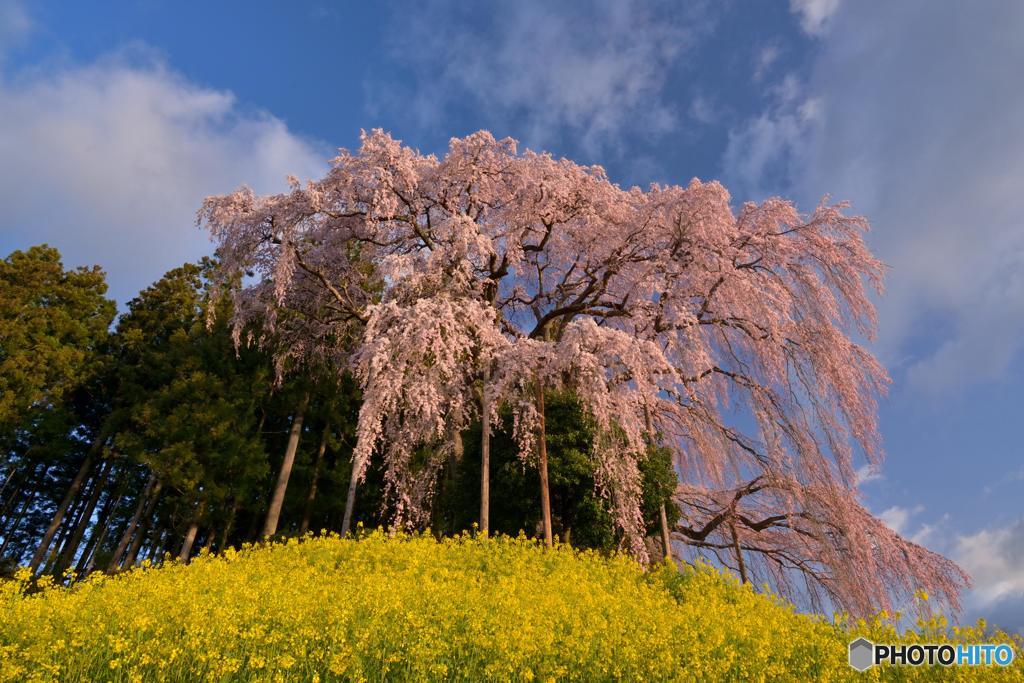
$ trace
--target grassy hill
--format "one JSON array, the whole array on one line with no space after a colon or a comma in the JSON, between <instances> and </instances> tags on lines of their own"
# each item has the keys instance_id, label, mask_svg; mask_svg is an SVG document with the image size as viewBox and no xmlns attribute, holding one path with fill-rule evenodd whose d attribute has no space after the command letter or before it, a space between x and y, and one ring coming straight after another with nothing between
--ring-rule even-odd
<instances>
[{"instance_id":1,"label":"grassy hill","mask_svg":"<svg viewBox=\"0 0 1024 683\"><path fill-rule=\"evenodd\" d=\"M607 557L560 548L547 551L524 539L452 539L441 542L422 536L390 538L377 532L356 541L322 537L246 549L216 557L202 556L187 566L174 563L81 582L71 589L52 587L26 596L23 581L0 584L0 680L132 681L237 680L253 681L508 680L880 680L944 680L955 671L936 669L880 669L857 675L846 663L846 648L854 630L880 642L897 638L886 621L855 625L833 623L800 615L787 603L755 592L708 568L679 573L666 567L646 573L628 557ZM931 642L941 639L978 640L977 631L946 629L938 619L903 638ZM956 670L971 679L1024 680L1019 639L1013 669Z\"/></svg>"}]
</instances>

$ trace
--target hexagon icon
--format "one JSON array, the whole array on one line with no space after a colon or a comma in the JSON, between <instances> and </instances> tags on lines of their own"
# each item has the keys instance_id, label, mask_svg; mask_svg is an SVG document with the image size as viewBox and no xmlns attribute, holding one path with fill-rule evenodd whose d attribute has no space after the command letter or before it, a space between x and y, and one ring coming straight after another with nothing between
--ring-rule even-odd
<instances>
[{"instance_id":1,"label":"hexagon icon","mask_svg":"<svg viewBox=\"0 0 1024 683\"><path fill-rule=\"evenodd\" d=\"M852 641L849 645L849 663L851 667L860 672L862 672L874 665L873 656L874 644L862 637Z\"/></svg>"}]
</instances>

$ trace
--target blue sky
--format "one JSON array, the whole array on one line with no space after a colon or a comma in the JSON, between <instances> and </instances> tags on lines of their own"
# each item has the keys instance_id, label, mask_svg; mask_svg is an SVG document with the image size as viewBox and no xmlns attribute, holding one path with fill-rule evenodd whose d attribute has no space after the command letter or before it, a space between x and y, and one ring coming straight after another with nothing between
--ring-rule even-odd
<instances>
[{"instance_id":1,"label":"blue sky","mask_svg":"<svg viewBox=\"0 0 1024 683\"><path fill-rule=\"evenodd\" d=\"M960 561L976 578L967 613L1024 630L1024 449L1018 433L1024 414L1024 118L1024 4L1005 2L799 0L756 3L593 2L413 3L354 4L259 2L189 3L154 0L100 4L0 1L0 252L47 241L61 248L69 265L101 263L120 304L171 267L210 251L192 220L202 198L247 183L264 192L284 188L284 175L317 176L337 147L355 147L360 128L383 127L421 151L442 152L449 138L483 128L582 162L603 164L622 185L720 178L739 201L781 193L809 210L824 193L849 201L874 224L871 245L890 268L875 349L895 380L881 415L888 461L861 483L867 505L902 533Z\"/></svg>"}]
</instances>

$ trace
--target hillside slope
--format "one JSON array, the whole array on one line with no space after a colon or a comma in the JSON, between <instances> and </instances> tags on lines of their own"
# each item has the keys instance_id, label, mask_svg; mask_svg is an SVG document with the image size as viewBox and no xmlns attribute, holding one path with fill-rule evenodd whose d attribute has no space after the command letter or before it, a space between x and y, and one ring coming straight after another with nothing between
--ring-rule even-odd
<instances>
[{"instance_id":1,"label":"hillside slope","mask_svg":"<svg viewBox=\"0 0 1024 683\"><path fill-rule=\"evenodd\" d=\"M253 548L154 569L140 569L112 578L91 578L70 589L53 587L26 597L17 581L0 586L0 680L467 680L879 680L879 668L859 676L845 662L851 629L797 614L789 604L756 593L709 569L678 573L666 568L647 573L627 557L608 558L563 548L547 551L524 539L453 539L441 542L422 536L390 538L375 532L357 541L323 537ZM1011 669L957 672L975 678L1023 680L1020 658ZM948 631L935 622L930 632L906 637L931 641L946 637L975 641L977 633ZM951 671L902 668L902 680L927 680ZM878 642L894 636L882 622L859 627Z\"/></svg>"}]
</instances>

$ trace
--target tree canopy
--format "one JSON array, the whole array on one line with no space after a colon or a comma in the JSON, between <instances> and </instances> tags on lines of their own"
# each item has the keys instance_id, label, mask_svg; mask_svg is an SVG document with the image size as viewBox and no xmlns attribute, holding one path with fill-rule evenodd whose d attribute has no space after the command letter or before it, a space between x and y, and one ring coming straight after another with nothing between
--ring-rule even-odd
<instances>
[{"instance_id":1,"label":"tree canopy","mask_svg":"<svg viewBox=\"0 0 1024 683\"><path fill-rule=\"evenodd\" d=\"M621 189L601 169L526 150L482 132L452 140L444 158L420 154L379 130L364 135L358 152L342 151L325 177L276 196L260 196L247 189L206 200L198 219L213 234L226 276L249 275L255 282L236 293L236 326L260 318L270 334L283 312L304 317L297 331L302 354L356 374L363 394L355 451L357 474L379 453L399 521L422 524L443 462L461 451L461 434L477 419L489 427L507 407L522 462L540 462L542 498L547 495L543 398L546 390L571 391L592 421L593 476L628 547L645 557L640 466L652 440L671 451L680 481L673 497L683 516L672 532L673 540L789 591L808 585L812 600L826 597L858 612L882 606L922 585L954 604L965 577L954 564L894 534L859 503L854 474L857 457L875 465L882 459L875 406L888 381L885 370L858 340L873 337L875 320L869 289L880 290L883 267L863 243L868 222L825 200L807 215L779 197L737 206L718 182ZM354 352L331 342L354 325L364 330ZM426 443L433 454L424 467L415 456Z\"/></svg>"}]
</instances>

